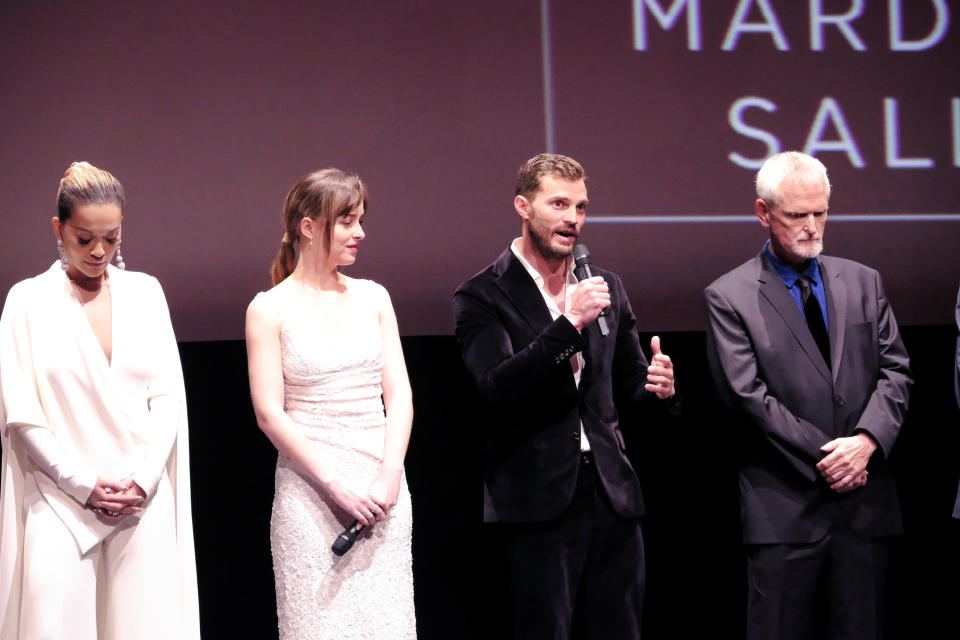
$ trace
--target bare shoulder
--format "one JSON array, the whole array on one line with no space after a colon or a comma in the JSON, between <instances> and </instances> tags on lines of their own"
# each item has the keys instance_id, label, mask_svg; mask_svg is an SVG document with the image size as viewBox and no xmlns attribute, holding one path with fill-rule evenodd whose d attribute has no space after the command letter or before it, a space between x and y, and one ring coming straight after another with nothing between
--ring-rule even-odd
<instances>
[{"instance_id":1,"label":"bare shoulder","mask_svg":"<svg viewBox=\"0 0 960 640\"><path fill-rule=\"evenodd\" d=\"M288 280L285 280L266 291L257 293L248 306L247 311L248 321L270 324L279 324L280 309L283 301L289 294L290 285Z\"/></svg>"}]
</instances>

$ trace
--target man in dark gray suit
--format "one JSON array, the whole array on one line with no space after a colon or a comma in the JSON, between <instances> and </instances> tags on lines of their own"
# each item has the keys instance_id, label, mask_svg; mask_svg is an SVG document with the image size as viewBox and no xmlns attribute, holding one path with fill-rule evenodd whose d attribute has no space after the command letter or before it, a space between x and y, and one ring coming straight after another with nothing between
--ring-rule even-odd
<instances>
[{"instance_id":1,"label":"man in dark gray suit","mask_svg":"<svg viewBox=\"0 0 960 640\"><path fill-rule=\"evenodd\" d=\"M898 500L887 461L906 413L912 381L908 359L878 272L849 260L821 255L830 189L824 164L807 155L788 151L769 158L757 174L756 214L771 236L759 255L715 281L705 291L708 321L708 359L721 396L733 412L742 441L740 474L741 518L749 584L747 638L763 640L825 636L836 639L867 640L883 636L882 604L887 560L887 538L903 532Z\"/></svg>"}]
</instances>

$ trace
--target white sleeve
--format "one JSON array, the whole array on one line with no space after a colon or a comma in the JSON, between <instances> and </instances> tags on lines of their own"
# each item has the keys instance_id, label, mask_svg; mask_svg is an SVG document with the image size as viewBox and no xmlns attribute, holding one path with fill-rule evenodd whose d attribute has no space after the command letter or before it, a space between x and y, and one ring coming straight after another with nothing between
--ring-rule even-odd
<instances>
[{"instance_id":1,"label":"white sleeve","mask_svg":"<svg viewBox=\"0 0 960 640\"><path fill-rule=\"evenodd\" d=\"M148 427L152 435L152 439L143 464L133 475L133 479L144 491L148 499L154 495L160 482L177 435L177 425L181 412L181 403L178 398L170 396L163 396L150 400L150 414Z\"/></svg>"},{"instance_id":2,"label":"white sleeve","mask_svg":"<svg viewBox=\"0 0 960 640\"><path fill-rule=\"evenodd\" d=\"M96 484L98 475L66 452L48 426L45 414L34 384L35 375L32 357L30 324L28 320L27 303L29 292L20 284L14 286L8 294L0 321L0 409L3 422L0 426L11 437L19 436L32 460L55 482L58 487L81 504L85 504Z\"/></svg>"},{"instance_id":3,"label":"white sleeve","mask_svg":"<svg viewBox=\"0 0 960 640\"><path fill-rule=\"evenodd\" d=\"M65 452L50 430L40 427L17 428L16 432L30 457L47 475L53 479L58 487L81 504L85 504L96 485L97 474L72 460Z\"/></svg>"},{"instance_id":4,"label":"white sleeve","mask_svg":"<svg viewBox=\"0 0 960 640\"><path fill-rule=\"evenodd\" d=\"M177 345L173 331L168 308L160 285L154 280L156 299L151 301L155 307L153 315L156 321L153 327L154 335L147 337L155 343L151 378L148 389L149 416L145 431L149 436L150 445L143 464L133 473L133 479L144 491L149 499L154 495L162 477L175 442L180 425L186 414L182 373Z\"/></svg>"},{"instance_id":5,"label":"white sleeve","mask_svg":"<svg viewBox=\"0 0 960 640\"><path fill-rule=\"evenodd\" d=\"M3 418L2 430L8 435L14 427L35 426L49 428L46 416L36 388L30 326L28 318L27 301L31 293L20 282L9 291L0 320L0 406L0 414Z\"/></svg>"}]
</instances>

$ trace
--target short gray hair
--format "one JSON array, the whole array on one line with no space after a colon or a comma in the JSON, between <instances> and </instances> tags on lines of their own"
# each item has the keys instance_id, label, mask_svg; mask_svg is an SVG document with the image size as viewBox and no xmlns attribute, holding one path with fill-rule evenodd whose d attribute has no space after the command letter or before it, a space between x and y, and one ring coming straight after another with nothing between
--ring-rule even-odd
<instances>
[{"instance_id":1,"label":"short gray hair","mask_svg":"<svg viewBox=\"0 0 960 640\"><path fill-rule=\"evenodd\" d=\"M823 180L826 186L828 199L831 189L826 168L822 162L807 154L795 151L787 151L772 156L765 161L756 175L755 182L757 197L771 203L778 203L780 199L779 187L782 181L789 176L803 182L812 181L819 177Z\"/></svg>"}]
</instances>

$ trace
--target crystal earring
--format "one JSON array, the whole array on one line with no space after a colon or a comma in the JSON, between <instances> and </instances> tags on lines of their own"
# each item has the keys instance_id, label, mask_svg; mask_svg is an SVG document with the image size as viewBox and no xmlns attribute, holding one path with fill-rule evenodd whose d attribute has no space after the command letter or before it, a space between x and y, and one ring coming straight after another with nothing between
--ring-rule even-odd
<instances>
[{"instance_id":1,"label":"crystal earring","mask_svg":"<svg viewBox=\"0 0 960 640\"><path fill-rule=\"evenodd\" d=\"M119 247L118 247L115 254L114 259L117 268L121 270L125 270L125 264Z\"/></svg>"},{"instance_id":2,"label":"crystal earring","mask_svg":"<svg viewBox=\"0 0 960 640\"><path fill-rule=\"evenodd\" d=\"M63 271L67 271L69 267L68 261L64 251L62 239L58 238L57 241L57 249L58 251L60 264Z\"/></svg>"}]
</instances>

